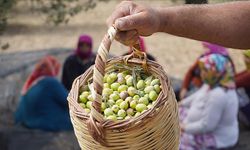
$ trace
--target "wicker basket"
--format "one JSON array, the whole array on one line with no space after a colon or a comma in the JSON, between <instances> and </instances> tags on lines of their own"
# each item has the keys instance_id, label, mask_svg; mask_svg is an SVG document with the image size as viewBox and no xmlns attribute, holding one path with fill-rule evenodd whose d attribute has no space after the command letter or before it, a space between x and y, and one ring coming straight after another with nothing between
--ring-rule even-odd
<instances>
[{"instance_id":1,"label":"wicker basket","mask_svg":"<svg viewBox=\"0 0 250 150\"><path fill-rule=\"evenodd\" d=\"M68 97L70 111L70 115L74 130L76 136L80 145L81 149L88 150L167 150L178 150L179 146L179 126L177 105L174 93L171 87L169 79L161 66L155 62L144 59L135 52L132 55L123 57L113 58L107 61L108 52L115 35L117 31L114 27L110 27L99 48L94 66L90 68L82 75L75 79L71 90ZM99 113L101 109L100 106L102 99L101 97L103 85L103 81L102 81L105 71L112 69L115 64L125 64L130 67L137 66L142 66L155 76L161 80L162 90L156 102L151 109L148 110L137 117L121 121L114 122L110 120L105 120L101 113ZM79 90L81 86L86 85L87 80L93 77L94 93L94 100L90 114L85 113L83 108L78 104Z\"/></svg>"}]
</instances>

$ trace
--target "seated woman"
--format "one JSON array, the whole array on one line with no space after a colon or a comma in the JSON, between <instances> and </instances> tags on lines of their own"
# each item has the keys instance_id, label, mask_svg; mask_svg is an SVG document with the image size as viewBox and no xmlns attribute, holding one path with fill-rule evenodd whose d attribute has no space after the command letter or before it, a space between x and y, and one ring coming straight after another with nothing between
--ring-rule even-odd
<instances>
[{"instance_id":1,"label":"seated woman","mask_svg":"<svg viewBox=\"0 0 250 150\"><path fill-rule=\"evenodd\" d=\"M219 149L226 148L234 146L237 142L239 134L237 115L238 113L238 98L236 93L235 86L233 66L231 62L226 57L219 54L210 54L200 58L198 63L201 71L201 78L204 84L202 86L199 90L179 103L181 133L181 137L180 150L188 150L215 149Z\"/></svg>"},{"instance_id":2,"label":"seated woman","mask_svg":"<svg viewBox=\"0 0 250 150\"><path fill-rule=\"evenodd\" d=\"M95 58L96 57L94 53L92 51L93 44L92 43L92 38L88 35L80 35L78 43L77 48L74 53L68 57L64 63L63 67L62 78L62 82L65 87L68 91L70 90L73 82L75 78L84 73L88 68L94 64Z\"/></svg>"},{"instance_id":3,"label":"seated woman","mask_svg":"<svg viewBox=\"0 0 250 150\"><path fill-rule=\"evenodd\" d=\"M200 76L200 73L198 65L198 60L196 60L194 64L190 67L185 76L183 81L182 86L180 91L176 93L177 95L178 100L180 100L184 98L192 93L201 87L202 83ZM223 47L215 44L213 44L206 42L202 42L203 48L204 46L205 52L199 58L205 55L212 54L220 54L229 58L231 62L231 59L226 48Z\"/></svg>"},{"instance_id":4,"label":"seated woman","mask_svg":"<svg viewBox=\"0 0 250 150\"><path fill-rule=\"evenodd\" d=\"M56 78L59 72L60 66L59 62L55 58L51 56L46 56L38 63L33 71L25 83L22 89L20 102L15 113L15 122L18 124L24 125L25 127L33 129L39 129L48 131L52 131L71 130L72 126L70 119L67 100L67 91L64 87Z\"/></svg>"},{"instance_id":5,"label":"seated woman","mask_svg":"<svg viewBox=\"0 0 250 150\"><path fill-rule=\"evenodd\" d=\"M150 60L155 61L157 60L150 54L146 52L146 48L144 40L142 37L139 37L139 42L140 46L141 50L140 48L141 51L146 53L147 54L147 58ZM130 47L129 51L126 53L122 55L127 55L132 53L132 48Z\"/></svg>"},{"instance_id":6,"label":"seated woman","mask_svg":"<svg viewBox=\"0 0 250 150\"><path fill-rule=\"evenodd\" d=\"M236 86L237 86L240 99L240 109L239 118L242 123L247 127L250 128L250 50L244 52L244 57L246 66L246 70L242 71L242 72L236 75Z\"/></svg>"}]
</instances>

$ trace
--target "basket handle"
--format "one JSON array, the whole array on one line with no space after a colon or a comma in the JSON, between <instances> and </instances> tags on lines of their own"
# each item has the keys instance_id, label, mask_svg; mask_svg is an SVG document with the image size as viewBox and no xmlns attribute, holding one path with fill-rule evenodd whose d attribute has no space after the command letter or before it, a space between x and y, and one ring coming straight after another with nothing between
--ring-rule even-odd
<instances>
[{"instance_id":1,"label":"basket handle","mask_svg":"<svg viewBox=\"0 0 250 150\"><path fill-rule=\"evenodd\" d=\"M103 117L101 113L102 93L103 87L103 80L105 72L105 68L108 57L108 55L112 42L114 39L118 31L114 26L111 26L108 30L108 31L104 37L98 49L94 67L93 70L93 89L91 90L94 100L92 104L92 108L90 113L90 117L88 123L88 130L92 137L102 145L107 146L105 141L104 138L105 137L103 124L104 122ZM137 52L137 56L139 52L140 54L140 46L138 41L133 47L133 55L136 50ZM141 54L144 55L146 54Z\"/></svg>"},{"instance_id":2,"label":"basket handle","mask_svg":"<svg viewBox=\"0 0 250 150\"><path fill-rule=\"evenodd\" d=\"M103 80L105 72L105 68L108 57L108 55L112 42L114 39L118 31L115 27L111 26L108 30L107 34L104 37L98 49L97 54L95 61L94 69L93 74L93 90L91 91L93 94L94 101L93 101L92 105L95 110L93 111L91 111L92 116L99 121L101 121L100 116L99 116L95 113L97 112L101 113L102 94L103 86ZM138 57L140 56L144 58L145 58L145 53L144 53L140 51L141 47L138 39L138 42L134 45L133 46L133 50L132 57L136 57L135 55L136 53Z\"/></svg>"}]
</instances>

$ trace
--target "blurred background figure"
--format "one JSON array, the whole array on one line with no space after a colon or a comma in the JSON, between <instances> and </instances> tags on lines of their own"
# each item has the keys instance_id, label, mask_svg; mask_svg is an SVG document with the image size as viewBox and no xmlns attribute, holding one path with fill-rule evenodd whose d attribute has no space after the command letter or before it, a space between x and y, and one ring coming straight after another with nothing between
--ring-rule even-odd
<instances>
[{"instance_id":1,"label":"blurred background figure","mask_svg":"<svg viewBox=\"0 0 250 150\"><path fill-rule=\"evenodd\" d=\"M74 52L72 55L68 56L64 63L63 67L62 80L63 85L65 86L67 90L70 90L74 79L86 71L90 66L94 64L95 59L96 55L93 52L93 43L92 38L88 35L81 35L79 38L76 50Z\"/></svg>"},{"instance_id":2,"label":"blurred background figure","mask_svg":"<svg viewBox=\"0 0 250 150\"><path fill-rule=\"evenodd\" d=\"M177 99L180 100L193 93L198 89L200 88L203 83L202 82L200 75L200 70L198 65L199 59L200 57L211 54L218 54L222 55L226 57L231 61L231 59L227 50L227 49L221 46L214 44L206 42L202 42L202 45L205 50L205 51L195 62L189 69L185 75L180 92L178 94L178 90L177 89L176 96L177 94ZM234 65L233 66L234 68Z\"/></svg>"},{"instance_id":3,"label":"blurred background figure","mask_svg":"<svg viewBox=\"0 0 250 150\"><path fill-rule=\"evenodd\" d=\"M141 50L140 48L141 51L146 53L147 55L147 57L149 60L156 61L156 60L151 54L147 53L147 51L144 39L141 37L139 37L139 42L140 46ZM127 55L132 53L132 47L130 47L128 52L122 55Z\"/></svg>"},{"instance_id":4,"label":"blurred background figure","mask_svg":"<svg viewBox=\"0 0 250 150\"><path fill-rule=\"evenodd\" d=\"M237 114L238 114L238 99L235 88L234 71L233 65L230 60L226 57L222 55L218 54L210 54L201 57L198 62L199 67L201 72L201 77L203 84L201 88L193 94L185 99L179 103L180 107L179 112L180 110L181 136L181 141L180 150L187 150L216 149L226 148L234 146L237 143L239 134Z\"/></svg>"},{"instance_id":5,"label":"blurred background figure","mask_svg":"<svg viewBox=\"0 0 250 150\"><path fill-rule=\"evenodd\" d=\"M24 126L28 128L35 129L39 129L48 131L52 131L71 130L72 126L70 120L68 109L67 99L67 90L63 86L56 78L58 74L60 69L60 65L57 59L51 56L47 56L40 60L31 74L28 78L23 87L21 93L21 99L18 107L15 113L15 122Z\"/></svg>"},{"instance_id":6,"label":"blurred background figure","mask_svg":"<svg viewBox=\"0 0 250 150\"><path fill-rule=\"evenodd\" d=\"M238 89L239 98L240 102L240 107L239 118L242 124L243 123L246 127L250 128L250 50L244 52L244 58L246 66L246 70L245 70L241 72L236 75L236 85Z\"/></svg>"}]
</instances>

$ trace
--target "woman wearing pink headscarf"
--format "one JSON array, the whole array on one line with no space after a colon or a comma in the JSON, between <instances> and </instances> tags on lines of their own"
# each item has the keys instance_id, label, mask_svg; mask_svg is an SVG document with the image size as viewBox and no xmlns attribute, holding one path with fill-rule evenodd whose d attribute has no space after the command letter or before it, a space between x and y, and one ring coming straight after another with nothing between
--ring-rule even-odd
<instances>
[{"instance_id":1,"label":"woman wearing pink headscarf","mask_svg":"<svg viewBox=\"0 0 250 150\"><path fill-rule=\"evenodd\" d=\"M178 95L177 99L180 100L187 96L187 94L189 90L190 85L193 85L194 88L199 88L203 84L201 80L200 73L198 65L198 60L196 60L194 64L191 66L186 74L183 82L182 85L181 89ZM233 63L226 48L218 45L206 42L202 42L203 48L204 46L205 51L199 58L206 55L213 54L219 54L225 56ZM234 65L233 66L234 68Z\"/></svg>"},{"instance_id":2,"label":"woman wearing pink headscarf","mask_svg":"<svg viewBox=\"0 0 250 150\"><path fill-rule=\"evenodd\" d=\"M78 42L77 47L73 54L68 57L65 62L63 67L62 80L63 85L65 86L67 90L70 90L74 79L86 71L90 66L94 64L95 56L95 55L92 50L93 46L92 38L88 35L81 35Z\"/></svg>"}]
</instances>

